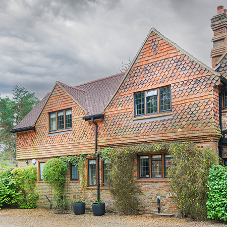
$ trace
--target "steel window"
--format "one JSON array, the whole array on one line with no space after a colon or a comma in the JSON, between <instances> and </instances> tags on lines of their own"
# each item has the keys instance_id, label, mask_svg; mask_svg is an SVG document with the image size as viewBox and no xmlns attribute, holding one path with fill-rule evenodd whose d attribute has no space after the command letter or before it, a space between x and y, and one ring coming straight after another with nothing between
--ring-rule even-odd
<instances>
[{"instance_id":1,"label":"steel window","mask_svg":"<svg viewBox=\"0 0 227 227\"><path fill-rule=\"evenodd\" d=\"M146 91L142 92L134 93L134 115L136 116L150 114L162 112L166 111L171 110L171 89L170 85L165 87L159 88Z\"/></svg>"},{"instance_id":2,"label":"steel window","mask_svg":"<svg viewBox=\"0 0 227 227\"><path fill-rule=\"evenodd\" d=\"M172 166L172 156L168 154L150 154L148 155L139 155L138 158L138 174L139 178L164 178L168 177L168 168Z\"/></svg>"},{"instance_id":3,"label":"steel window","mask_svg":"<svg viewBox=\"0 0 227 227\"><path fill-rule=\"evenodd\" d=\"M70 175L71 173L70 179L73 180L78 180L78 166L76 165L71 164L71 168Z\"/></svg>"},{"instance_id":4,"label":"steel window","mask_svg":"<svg viewBox=\"0 0 227 227\"><path fill-rule=\"evenodd\" d=\"M62 110L57 112L49 113L49 130L51 131L62 130L72 128L72 110L70 109L66 109L68 110Z\"/></svg>"},{"instance_id":5,"label":"steel window","mask_svg":"<svg viewBox=\"0 0 227 227\"><path fill-rule=\"evenodd\" d=\"M96 160L94 159L89 159L88 162L88 185L91 186L95 186L96 184Z\"/></svg>"},{"instance_id":6,"label":"steel window","mask_svg":"<svg viewBox=\"0 0 227 227\"><path fill-rule=\"evenodd\" d=\"M71 128L72 126L72 111L70 108L69 110L65 110L65 128Z\"/></svg>"},{"instance_id":7,"label":"steel window","mask_svg":"<svg viewBox=\"0 0 227 227\"><path fill-rule=\"evenodd\" d=\"M109 162L106 160L104 160L103 163L103 184L104 186L108 186L108 179L107 181L108 177L108 173L107 175L108 171L108 166Z\"/></svg>"},{"instance_id":8,"label":"steel window","mask_svg":"<svg viewBox=\"0 0 227 227\"><path fill-rule=\"evenodd\" d=\"M170 90L170 86L166 86L168 87L164 87L159 89L160 93L160 111L166 111L171 109L171 103Z\"/></svg>"},{"instance_id":9,"label":"steel window","mask_svg":"<svg viewBox=\"0 0 227 227\"><path fill-rule=\"evenodd\" d=\"M142 178L148 178L150 177L149 164L149 156L147 155L145 156L144 154L143 156L139 156L139 167L140 165L139 171L140 169L139 173L139 177Z\"/></svg>"},{"instance_id":10,"label":"steel window","mask_svg":"<svg viewBox=\"0 0 227 227\"><path fill-rule=\"evenodd\" d=\"M141 93L135 93L135 115L143 115L145 112L144 113L145 109L145 105L144 92L139 92Z\"/></svg>"},{"instance_id":11,"label":"steel window","mask_svg":"<svg viewBox=\"0 0 227 227\"><path fill-rule=\"evenodd\" d=\"M43 174L42 171L43 173L43 168L45 164L45 162L39 162L39 180L43 180Z\"/></svg>"}]
</instances>

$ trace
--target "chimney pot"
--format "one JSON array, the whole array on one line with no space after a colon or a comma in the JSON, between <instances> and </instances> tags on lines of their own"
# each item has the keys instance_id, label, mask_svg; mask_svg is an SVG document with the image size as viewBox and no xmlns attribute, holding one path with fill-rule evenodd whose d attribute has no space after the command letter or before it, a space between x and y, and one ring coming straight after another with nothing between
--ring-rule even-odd
<instances>
[{"instance_id":1,"label":"chimney pot","mask_svg":"<svg viewBox=\"0 0 227 227\"><path fill-rule=\"evenodd\" d=\"M217 7L217 14L225 13L224 12L224 6L221 5Z\"/></svg>"}]
</instances>

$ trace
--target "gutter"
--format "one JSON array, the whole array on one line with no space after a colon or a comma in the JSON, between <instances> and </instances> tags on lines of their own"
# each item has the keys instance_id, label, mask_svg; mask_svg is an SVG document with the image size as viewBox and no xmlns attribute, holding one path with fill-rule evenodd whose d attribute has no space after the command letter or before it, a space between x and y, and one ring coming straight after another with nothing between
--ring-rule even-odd
<instances>
[{"instance_id":1,"label":"gutter","mask_svg":"<svg viewBox=\"0 0 227 227\"><path fill-rule=\"evenodd\" d=\"M29 127L20 128L18 129L14 129L10 130L11 133L15 133L20 132L34 130L35 132L35 126L31 127L33 126L29 126Z\"/></svg>"},{"instance_id":2,"label":"gutter","mask_svg":"<svg viewBox=\"0 0 227 227\"><path fill-rule=\"evenodd\" d=\"M99 165L99 153L97 153L97 143L98 129L98 125L96 121L95 123L95 120L102 119L104 119L104 114L97 114L99 115L95 115L84 117L82 118L86 121L92 121L90 122L94 123L95 127L95 154L97 157L97 200L100 201L100 179L99 174L100 170Z\"/></svg>"}]
</instances>

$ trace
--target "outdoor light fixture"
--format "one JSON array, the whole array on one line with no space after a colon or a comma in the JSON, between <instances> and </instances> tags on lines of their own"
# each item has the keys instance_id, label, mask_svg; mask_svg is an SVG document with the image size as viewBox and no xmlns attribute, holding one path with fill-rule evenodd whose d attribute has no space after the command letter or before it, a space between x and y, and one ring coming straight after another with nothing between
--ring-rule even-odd
<instances>
[{"instance_id":1,"label":"outdoor light fixture","mask_svg":"<svg viewBox=\"0 0 227 227\"><path fill-rule=\"evenodd\" d=\"M26 164L28 165L28 160L26 160Z\"/></svg>"},{"instance_id":2,"label":"outdoor light fixture","mask_svg":"<svg viewBox=\"0 0 227 227\"><path fill-rule=\"evenodd\" d=\"M32 164L35 165L36 163L36 159L32 159Z\"/></svg>"}]
</instances>

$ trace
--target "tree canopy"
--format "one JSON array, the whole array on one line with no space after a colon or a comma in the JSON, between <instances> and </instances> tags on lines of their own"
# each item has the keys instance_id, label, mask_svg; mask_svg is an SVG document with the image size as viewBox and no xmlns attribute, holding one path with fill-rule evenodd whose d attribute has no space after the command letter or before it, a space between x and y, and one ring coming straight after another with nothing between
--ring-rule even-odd
<instances>
[{"instance_id":1,"label":"tree canopy","mask_svg":"<svg viewBox=\"0 0 227 227\"><path fill-rule=\"evenodd\" d=\"M0 164L9 165L15 165L16 151L16 135L9 132L15 125L19 124L22 119L32 110L34 106L38 104L39 100L40 99L36 98L34 93L30 93L26 88L20 87L16 85L13 90L13 96L11 100L9 97L3 98L2 99L0 95L0 145L3 144L3 150L0 154Z\"/></svg>"}]
</instances>

